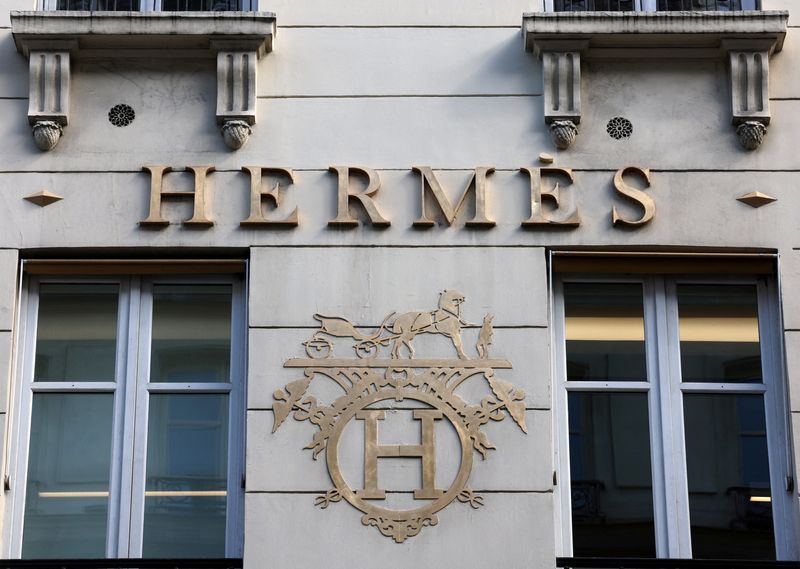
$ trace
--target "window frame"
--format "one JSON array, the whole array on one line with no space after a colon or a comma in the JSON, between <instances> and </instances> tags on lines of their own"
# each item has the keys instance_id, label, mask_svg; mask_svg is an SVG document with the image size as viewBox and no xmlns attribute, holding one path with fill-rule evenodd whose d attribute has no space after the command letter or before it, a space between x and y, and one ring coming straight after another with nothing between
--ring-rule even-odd
<instances>
[{"instance_id":1,"label":"window frame","mask_svg":"<svg viewBox=\"0 0 800 569\"><path fill-rule=\"evenodd\" d=\"M652 12L657 11L657 0L634 0L634 11L639 12L639 11ZM554 12L554 0L544 0L544 8L546 12ZM756 10L762 10L761 0L756 0Z\"/></svg>"},{"instance_id":2,"label":"window frame","mask_svg":"<svg viewBox=\"0 0 800 569\"><path fill-rule=\"evenodd\" d=\"M158 12L162 11L162 0L140 0L140 8L137 12ZM37 10L52 11L57 11L57 4L58 0L37 0ZM258 11L258 0L239 0L240 4L239 11ZM190 10L185 13L192 13ZM179 14L184 12L175 12ZM547 1L552 3L552 0Z\"/></svg>"},{"instance_id":3,"label":"window frame","mask_svg":"<svg viewBox=\"0 0 800 569\"><path fill-rule=\"evenodd\" d=\"M142 556L144 520L144 502L150 393L228 393L227 482L225 557L241 557L243 549L245 446L246 324L246 289L244 275L147 275L131 274L118 276L26 275L20 291L19 341L14 400L13 443L11 477L11 514L5 535L5 557L21 559L24 528L33 396L37 393L109 393L114 395L106 547L105 558L133 558ZM119 286L115 366L116 380L109 382L34 382L39 294L39 286L46 283L81 284L115 284ZM165 383L149 381L152 322L152 292L154 285L230 284L231 288L231 340L230 383Z\"/></svg>"},{"instance_id":4,"label":"window frame","mask_svg":"<svg viewBox=\"0 0 800 569\"><path fill-rule=\"evenodd\" d=\"M776 559L798 559L798 552L794 524L792 493L787 490L787 479L792 475L789 439L788 411L783 356L784 351L776 279L765 276L664 275L554 274L553 279L553 344L557 350L553 360L554 387L555 457L558 483L555 487L556 521L556 555L572 557L572 517L568 409L569 391L612 392L638 392L647 394L656 554L657 558L691 558L688 482L684 436L683 393L700 393L763 394L767 434ZM678 284L753 284L757 286L758 310L763 384L717 384L681 382L677 298L675 292ZM646 366L648 377L646 382L616 381L600 382L568 381L566 371L564 283L637 283L642 285Z\"/></svg>"}]
</instances>

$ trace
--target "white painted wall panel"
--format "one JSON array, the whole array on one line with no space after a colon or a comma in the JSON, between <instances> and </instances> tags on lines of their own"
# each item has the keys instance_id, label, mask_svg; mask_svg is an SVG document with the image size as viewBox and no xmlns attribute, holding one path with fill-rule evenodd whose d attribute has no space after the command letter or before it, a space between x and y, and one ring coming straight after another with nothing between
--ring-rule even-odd
<instances>
[{"instance_id":1,"label":"white painted wall panel","mask_svg":"<svg viewBox=\"0 0 800 569\"><path fill-rule=\"evenodd\" d=\"M782 298L783 322L785 330L796 330L800 331L800 297L792 293L794 292L800 284L800 251L796 250L782 251L780 261L780 275L782 291Z\"/></svg>"},{"instance_id":2,"label":"white painted wall panel","mask_svg":"<svg viewBox=\"0 0 800 569\"><path fill-rule=\"evenodd\" d=\"M0 250L0 331L8 331L13 329L14 325L17 284L17 268L18 254L16 250L6 249Z\"/></svg>"},{"instance_id":3,"label":"white painted wall panel","mask_svg":"<svg viewBox=\"0 0 800 569\"><path fill-rule=\"evenodd\" d=\"M789 405L792 412L800 412L800 331L787 331L785 334L785 344L787 368L789 388Z\"/></svg>"},{"instance_id":4,"label":"white painted wall panel","mask_svg":"<svg viewBox=\"0 0 800 569\"><path fill-rule=\"evenodd\" d=\"M0 332L0 413L8 412L9 391L12 384L12 361L13 349L12 344L14 335L10 332Z\"/></svg>"},{"instance_id":5,"label":"white painted wall panel","mask_svg":"<svg viewBox=\"0 0 800 569\"><path fill-rule=\"evenodd\" d=\"M487 26L505 26L516 27L521 24L522 13L543 9L543 0L472 0L465 2L454 0L441 0L435 3L424 0L380 0L376 1L358 0L351 2L327 2L323 0L305 0L301 1L281 0L271 0L266 4L262 1L258 8L275 12L278 16L278 23L283 26Z\"/></svg>"},{"instance_id":6,"label":"white painted wall panel","mask_svg":"<svg viewBox=\"0 0 800 569\"><path fill-rule=\"evenodd\" d=\"M791 26L788 30L782 51L773 55L770 61L770 98L800 98L800 79L793 70L800 55L800 29Z\"/></svg>"},{"instance_id":7,"label":"white painted wall panel","mask_svg":"<svg viewBox=\"0 0 800 569\"><path fill-rule=\"evenodd\" d=\"M4 98L11 97L19 97L27 99L28 95L28 60L16 51L12 34L10 29L0 29L0 97ZM7 12L5 14L7 18Z\"/></svg>"},{"instance_id":8,"label":"white painted wall panel","mask_svg":"<svg viewBox=\"0 0 800 569\"><path fill-rule=\"evenodd\" d=\"M328 569L349 569L369 566L378 562L387 569L405 569L412 567L447 569L462 569L466 567L524 567L530 569L552 569L554 565L552 495L548 493L524 493L520 494L494 494L487 496L485 506L473 511L468 505L456 503L440 512L438 526L424 528L419 535L400 545L381 535L376 528L361 526L361 513L345 503L335 503L323 511L313 505L313 495L299 494L247 494L246 501L244 569L257 569L263 567L266 559L271 567L324 567Z\"/></svg>"},{"instance_id":9,"label":"white painted wall panel","mask_svg":"<svg viewBox=\"0 0 800 569\"><path fill-rule=\"evenodd\" d=\"M541 70L534 55L524 52L519 28L281 28L278 34L274 51L263 58L259 66L259 95L268 97L303 96L362 96L512 94L541 94Z\"/></svg>"},{"instance_id":10,"label":"white painted wall panel","mask_svg":"<svg viewBox=\"0 0 800 569\"><path fill-rule=\"evenodd\" d=\"M538 248L325 248L252 248L250 269L252 282L270 284L262 290L251 288L249 310L250 326L306 326L312 323L309 316L315 313L343 315L358 325L377 325L391 311L433 310L437 305L439 291L455 288L467 296L461 314L477 321L488 312L495 314L495 323L507 326L547 326L547 284L544 251Z\"/></svg>"},{"instance_id":11,"label":"white painted wall panel","mask_svg":"<svg viewBox=\"0 0 800 569\"><path fill-rule=\"evenodd\" d=\"M792 13L796 12L797 8L796 0L761 0L762 9L767 10L788 10L790 13L790 25L794 23L792 16Z\"/></svg>"}]
</instances>

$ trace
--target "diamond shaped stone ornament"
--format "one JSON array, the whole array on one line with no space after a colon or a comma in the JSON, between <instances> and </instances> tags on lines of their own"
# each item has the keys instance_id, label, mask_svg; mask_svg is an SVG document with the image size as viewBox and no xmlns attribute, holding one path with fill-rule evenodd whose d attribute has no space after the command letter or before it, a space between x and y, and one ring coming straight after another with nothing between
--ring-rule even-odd
<instances>
[{"instance_id":1,"label":"diamond shaped stone ornament","mask_svg":"<svg viewBox=\"0 0 800 569\"><path fill-rule=\"evenodd\" d=\"M23 199L39 206L44 207L65 198L47 190L42 190L40 191L25 197Z\"/></svg>"},{"instance_id":2,"label":"diamond shaped stone ornament","mask_svg":"<svg viewBox=\"0 0 800 569\"><path fill-rule=\"evenodd\" d=\"M754 191L736 198L737 200L746 204L754 208L758 208L771 203L777 201L777 198L768 195L757 191Z\"/></svg>"}]
</instances>

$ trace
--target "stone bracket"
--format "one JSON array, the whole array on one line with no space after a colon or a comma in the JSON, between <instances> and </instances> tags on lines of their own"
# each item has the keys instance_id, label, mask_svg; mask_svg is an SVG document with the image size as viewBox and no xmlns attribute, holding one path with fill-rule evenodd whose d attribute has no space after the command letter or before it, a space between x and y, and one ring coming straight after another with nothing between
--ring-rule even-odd
<instances>
[{"instance_id":1,"label":"stone bracket","mask_svg":"<svg viewBox=\"0 0 800 569\"><path fill-rule=\"evenodd\" d=\"M229 49L234 46L222 45L215 45L219 50L217 54L217 96L216 119L221 126L223 138L227 146L235 150L241 148L247 141L252 131L251 127L256 121L256 104L257 62L259 54L256 50L245 50Z\"/></svg>"},{"instance_id":2,"label":"stone bracket","mask_svg":"<svg viewBox=\"0 0 800 569\"><path fill-rule=\"evenodd\" d=\"M571 145L578 133L577 127L581 119L581 52L589 43L585 41L554 41L542 43L537 51L542 60L544 115L544 120L550 130L555 145L560 149L566 149Z\"/></svg>"},{"instance_id":3,"label":"stone bracket","mask_svg":"<svg viewBox=\"0 0 800 569\"><path fill-rule=\"evenodd\" d=\"M731 91L731 121L736 130L741 145L748 150L755 150L761 145L771 119L769 99L769 59L772 51L771 46L761 41L733 40L724 40L721 47L727 51Z\"/></svg>"},{"instance_id":4,"label":"stone bracket","mask_svg":"<svg viewBox=\"0 0 800 569\"><path fill-rule=\"evenodd\" d=\"M28 121L32 128L35 144L42 150L50 150L58 143L65 127L69 124L70 96L70 52L65 50L43 51L36 50L29 53L29 96Z\"/></svg>"}]
</instances>

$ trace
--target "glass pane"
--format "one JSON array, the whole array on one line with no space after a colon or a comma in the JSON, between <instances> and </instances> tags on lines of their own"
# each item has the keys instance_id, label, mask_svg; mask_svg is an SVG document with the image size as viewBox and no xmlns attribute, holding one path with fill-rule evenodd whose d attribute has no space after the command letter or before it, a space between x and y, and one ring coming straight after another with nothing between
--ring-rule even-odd
<instances>
[{"instance_id":1,"label":"glass pane","mask_svg":"<svg viewBox=\"0 0 800 569\"><path fill-rule=\"evenodd\" d=\"M33 399L22 552L22 558L92 558L105 557L106 553L113 402L113 394L72 394L35 394Z\"/></svg>"},{"instance_id":2,"label":"glass pane","mask_svg":"<svg viewBox=\"0 0 800 569\"><path fill-rule=\"evenodd\" d=\"M634 4L633 0L554 0L554 11L630 11L634 10Z\"/></svg>"},{"instance_id":3,"label":"glass pane","mask_svg":"<svg viewBox=\"0 0 800 569\"><path fill-rule=\"evenodd\" d=\"M688 10L697 11L726 11L753 10L757 9L757 0L658 0L657 5L657 10L672 11Z\"/></svg>"},{"instance_id":4,"label":"glass pane","mask_svg":"<svg viewBox=\"0 0 800 569\"><path fill-rule=\"evenodd\" d=\"M655 542L647 393L607 393L569 392L568 398L573 539L573 555L589 557L655 557Z\"/></svg>"},{"instance_id":5,"label":"glass pane","mask_svg":"<svg viewBox=\"0 0 800 569\"><path fill-rule=\"evenodd\" d=\"M118 303L118 286L114 284L42 284L39 289L39 303L34 380L39 381L115 381L116 342Z\"/></svg>"},{"instance_id":6,"label":"glass pane","mask_svg":"<svg viewBox=\"0 0 800 569\"><path fill-rule=\"evenodd\" d=\"M215 394L160 394L150 396L145 496L145 509L143 555L147 557L165 558L196 557L224 557L227 495L228 435L228 396Z\"/></svg>"},{"instance_id":7,"label":"glass pane","mask_svg":"<svg viewBox=\"0 0 800 569\"><path fill-rule=\"evenodd\" d=\"M684 399L684 411L692 546L693 558L757 559L775 559L775 551L763 395L718 394L685 394Z\"/></svg>"},{"instance_id":8,"label":"glass pane","mask_svg":"<svg viewBox=\"0 0 800 569\"><path fill-rule=\"evenodd\" d=\"M240 10L239 5L239 0L162 0L162 8L166 11L236 11Z\"/></svg>"},{"instance_id":9,"label":"glass pane","mask_svg":"<svg viewBox=\"0 0 800 569\"><path fill-rule=\"evenodd\" d=\"M137 11L141 8L139 0L57 0L56 10L100 11Z\"/></svg>"},{"instance_id":10,"label":"glass pane","mask_svg":"<svg viewBox=\"0 0 800 569\"><path fill-rule=\"evenodd\" d=\"M231 307L231 287L227 285L156 285L154 289L150 382L228 382L230 377Z\"/></svg>"},{"instance_id":11,"label":"glass pane","mask_svg":"<svg viewBox=\"0 0 800 569\"><path fill-rule=\"evenodd\" d=\"M760 382L762 378L759 340L757 294L755 285L678 285L678 291L681 363L682 381L687 382L730 382L741 383Z\"/></svg>"},{"instance_id":12,"label":"glass pane","mask_svg":"<svg viewBox=\"0 0 800 569\"><path fill-rule=\"evenodd\" d=\"M597 381L606 380L643 381L647 380L644 335L644 317L641 284L631 284L565 283L564 287L566 320L565 325L568 380L586 380Z\"/></svg>"}]
</instances>

